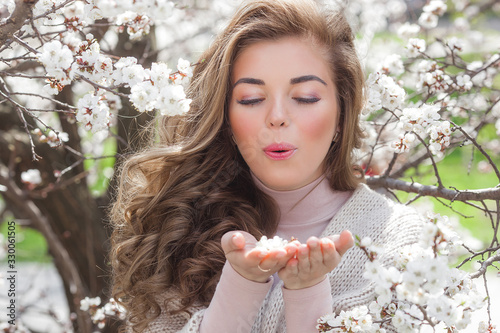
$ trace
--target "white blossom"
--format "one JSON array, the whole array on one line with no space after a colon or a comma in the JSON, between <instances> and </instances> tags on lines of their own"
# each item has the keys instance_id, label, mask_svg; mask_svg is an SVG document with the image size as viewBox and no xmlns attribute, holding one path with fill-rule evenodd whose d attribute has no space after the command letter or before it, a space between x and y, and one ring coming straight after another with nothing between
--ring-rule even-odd
<instances>
[{"instance_id":1,"label":"white blossom","mask_svg":"<svg viewBox=\"0 0 500 333\"><path fill-rule=\"evenodd\" d=\"M283 239L278 236L274 236L274 237L269 239L268 237L264 235L261 238L256 244L256 248L259 248L265 250L279 249L284 247L289 242Z\"/></svg>"},{"instance_id":2,"label":"white blossom","mask_svg":"<svg viewBox=\"0 0 500 333\"><path fill-rule=\"evenodd\" d=\"M76 117L77 121L83 124L87 130L90 130L94 133L102 131L108 129L111 117L109 108L103 99L101 95L96 95L93 93L89 93L84 96L78 100L77 105L77 112Z\"/></svg>"},{"instance_id":3,"label":"white blossom","mask_svg":"<svg viewBox=\"0 0 500 333\"><path fill-rule=\"evenodd\" d=\"M464 41L456 37L451 37L447 42L447 43L451 50L462 51L464 47Z\"/></svg>"},{"instance_id":4,"label":"white blossom","mask_svg":"<svg viewBox=\"0 0 500 333\"><path fill-rule=\"evenodd\" d=\"M437 27L438 23L438 16L434 14L431 12L423 12L420 16L418 22L421 26L427 29L431 29Z\"/></svg>"},{"instance_id":5,"label":"white blossom","mask_svg":"<svg viewBox=\"0 0 500 333\"><path fill-rule=\"evenodd\" d=\"M436 15L441 16L446 12L447 8L447 6L445 2L441 0L431 0L428 4L423 7L423 11L425 12L432 13Z\"/></svg>"},{"instance_id":6,"label":"white blossom","mask_svg":"<svg viewBox=\"0 0 500 333\"><path fill-rule=\"evenodd\" d=\"M372 245L372 241L370 237L367 236L367 237L362 238L360 242L360 246L365 247L370 247L368 246Z\"/></svg>"},{"instance_id":7,"label":"white blossom","mask_svg":"<svg viewBox=\"0 0 500 333\"><path fill-rule=\"evenodd\" d=\"M147 76L146 70L142 66L137 63L137 59L133 57L122 57L114 64L115 70L112 75L113 80L115 85L125 84L131 87L143 81Z\"/></svg>"},{"instance_id":8,"label":"white blossom","mask_svg":"<svg viewBox=\"0 0 500 333\"><path fill-rule=\"evenodd\" d=\"M53 41L46 43L43 45L41 53L38 54L38 59L44 66L49 72L53 69L68 69L71 65L73 61L73 55L71 51L68 46L64 45L58 40L53 40Z\"/></svg>"},{"instance_id":9,"label":"white blossom","mask_svg":"<svg viewBox=\"0 0 500 333\"><path fill-rule=\"evenodd\" d=\"M21 173L21 181L26 184L37 185L41 184L42 180L40 172L38 169L30 169Z\"/></svg>"},{"instance_id":10,"label":"white blossom","mask_svg":"<svg viewBox=\"0 0 500 333\"><path fill-rule=\"evenodd\" d=\"M404 72L404 68L403 63L399 54L393 54L386 57L383 62L380 66L378 70L379 71L384 73L384 74L397 76L402 74Z\"/></svg>"},{"instance_id":11,"label":"white blossom","mask_svg":"<svg viewBox=\"0 0 500 333\"><path fill-rule=\"evenodd\" d=\"M408 56L411 57L416 57L421 53L425 52L426 48L426 44L425 40L416 38L410 38L406 47L408 51Z\"/></svg>"},{"instance_id":12,"label":"white blossom","mask_svg":"<svg viewBox=\"0 0 500 333\"><path fill-rule=\"evenodd\" d=\"M165 87L160 91L158 103L158 108L162 115L167 115L172 116L185 114L189 110L189 106L192 100L186 98L185 92L183 87L179 85L170 85Z\"/></svg>"},{"instance_id":13,"label":"white blossom","mask_svg":"<svg viewBox=\"0 0 500 333\"><path fill-rule=\"evenodd\" d=\"M95 307L99 306L101 304L101 300L100 297L90 298L88 297L86 297L82 300L80 300L80 309L83 311L87 311L92 307L94 306Z\"/></svg>"},{"instance_id":14,"label":"white blossom","mask_svg":"<svg viewBox=\"0 0 500 333\"><path fill-rule=\"evenodd\" d=\"M416 24L412 24L408 22L403 23L398 29L397 33L400 38L407 39L416 37L420 31L420 26Z\"/></svg>"},{"instance_id":15,"label":"white blossom","mask_svg":"<svg viewBox=\"0 0 500 333\"><path fill-rule=\"evenodd\" d=\"M140 112L151 111L156 107L157 103L156 99L158 95L158 89L153 85L151 81L144 81L135 85L131 88L131 92L129 98L133 104Z\"/></svg>"},{"instance_id":16,"label":"white blossom","mask_svg":"<svg viewBox=\"0 0 500 333\"><path fill-rule=\"evenodd\" d=\"M457 90L466 91L470 90L472 88L473 84L469 75L465 74L463 75L457 75L456 78L456 83L455 87Z\"/></svg>"},{"instance_id":17,"label":"white blossom","mask_svg":"<svg viewBox=\"0 0 500 333\"><path fill-rule=\"evenodd\" d=\"M368 113L376 111L383 107L392 111L400 107L406 98L406 94L403 88L396 83L393 78L378 72L370 74L367 81L368 93L367 91L368 100L363 112Z\"/></svg>"},{"instance_id":18,"label":"white blossom","mask_svg":"<svg viewBox=\"0 0 500 333\"><path fill-rule=\"evenodd\" d=\"M193 70L191 65L189 61L181 58L179 58L177 68L182 75L183 76L189 78L191 78L193 75Z\"/></svg>"},{"instance_id":19,"label":"white blossom","mask_svg":"<svg viewBox=\"0 0 500 333\"><path fill-rule=\"evenodd\" d=\"M166 86L170 84L170 75L172 71L167 65L166 63L153 63L150 70L146 70L147 75L148 75L155 86L158 86L160 91Z\"/></svg>"}]
</instances>

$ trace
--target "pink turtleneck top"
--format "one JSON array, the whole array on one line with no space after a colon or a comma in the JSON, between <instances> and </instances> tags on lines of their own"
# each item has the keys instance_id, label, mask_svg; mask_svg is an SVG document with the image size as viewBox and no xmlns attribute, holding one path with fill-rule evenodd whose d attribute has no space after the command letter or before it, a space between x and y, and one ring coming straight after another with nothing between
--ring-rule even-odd
<instances>
[{"instance_id":1,"label":"pink turtleneck top","mask_svg":"<svg viewBox=\"0 0 500 333\"><path fill-rule=\"evenodd\" d=\"M226 262L212 301L204 314L199 333L222 332L250 332L254 320L264 299L271 288L282 288L286 323L288 333L298 332L302 333L317 332L315 328L317 319L321 316L332 312L332 302L330 281L326 279L314 286L298 290L289 290L284 288L277 274L273 275L267 283L260 283L248 280L240 275ZM289 191L276 191L263 184L256 176L252 174L255 184L264 192L273 197L279 207L281 214L276 234L282 238L289 239L293 236L304 244L310 236L319 237L322 232L335 215L352 194L352 192L341 192L332 190L324 176L301 188Z\"/></svg>"}]
</instances>

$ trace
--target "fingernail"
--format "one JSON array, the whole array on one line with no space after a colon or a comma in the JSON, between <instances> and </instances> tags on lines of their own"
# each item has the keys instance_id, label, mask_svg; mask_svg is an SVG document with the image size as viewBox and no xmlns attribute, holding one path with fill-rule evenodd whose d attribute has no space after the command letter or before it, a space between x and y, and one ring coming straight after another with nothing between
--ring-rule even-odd
<instances>
[{"instance_id":1,"label":"fingernail","mask_svg":"<svg viewBox=\"0 0 500 333\"><path fill-rule=\"evenodd\" d=\"M312 247L316 247L318 244L317 240L311 240L309 243L310 246Z\"/></svg>"}]
</instances>

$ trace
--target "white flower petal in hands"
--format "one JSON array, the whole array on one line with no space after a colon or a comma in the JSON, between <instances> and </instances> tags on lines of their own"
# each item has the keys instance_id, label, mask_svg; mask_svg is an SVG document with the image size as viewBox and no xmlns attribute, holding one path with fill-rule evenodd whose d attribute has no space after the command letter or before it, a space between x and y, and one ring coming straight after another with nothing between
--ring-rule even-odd
<instances>
[{"instance_id":1,"label":"white flower petal in hands","mask_svg":"<svg viewBox=\"0 0 500 333\"><path fill-rule=\"evenodd\" d=\"M270 239L266 236L264 235L256 244L256 248L257 248L265 250L280 249L284 247L289 242L283 239L278 236L274 236L274 237Z\"/></svg>"}]
</instances>

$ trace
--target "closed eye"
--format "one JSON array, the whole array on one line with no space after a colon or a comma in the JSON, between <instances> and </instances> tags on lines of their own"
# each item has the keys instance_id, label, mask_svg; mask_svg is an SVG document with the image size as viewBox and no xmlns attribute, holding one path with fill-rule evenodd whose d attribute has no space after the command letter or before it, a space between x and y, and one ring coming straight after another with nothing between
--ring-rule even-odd
<instances>
[{"instance_id":1,"label":"closed eye","mask_svg":"<svg viewBox=\"0 0 500 333\"><path fill-rule=\"evenodd\" d=\"M255 105L259 103L265 99L261 98L258 98L260 99L251 99L237 100L237 103L243 105Z\"/></svg>"},{"instance_id":2,"label":"closed eye","mask_svg":"<svg viewBox=\"0 0 500 333\"><path fill-rule=\"evenodd\" d=\"M295 97L297 98L292 98L300 104L312 104L317 102L321 100L321 99L316 97L310 98L305 98Z\"/></svg>"}]
</instances>

